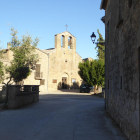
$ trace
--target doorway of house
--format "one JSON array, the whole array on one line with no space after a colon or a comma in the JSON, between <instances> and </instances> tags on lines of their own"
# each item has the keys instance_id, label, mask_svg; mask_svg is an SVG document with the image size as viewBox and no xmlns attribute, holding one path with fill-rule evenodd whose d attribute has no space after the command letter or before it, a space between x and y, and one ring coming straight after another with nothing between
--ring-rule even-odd
<instances>
[{"instance_id":1,"label":"doorway of house","mask_svg":"<svg viewBox=\"0 0 140 140\"><path fill-rule=\"evenodd\" d=\"M62 77L62 89L67 89L67 77Z\"/></svg>"}]
</instances>

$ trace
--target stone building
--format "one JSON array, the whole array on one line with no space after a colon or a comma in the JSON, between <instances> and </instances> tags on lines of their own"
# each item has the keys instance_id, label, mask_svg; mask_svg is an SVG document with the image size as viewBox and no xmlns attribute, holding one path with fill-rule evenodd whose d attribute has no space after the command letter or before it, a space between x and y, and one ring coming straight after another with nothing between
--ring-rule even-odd
<instances>
[{"instance_id":1,"label":"stone building","mask_svg":"<svg viewBox=\"0 0 140 140\"><path fill-rule=\"evenodd\" d=\"M120 127L129 139L134 140L139 140L139 124L140 126L139 117L139 105L140 83L140 0L102 0L100 8L105 10L105 38L106 42L105 57L105 81L106 83L105 88L105 92L106 96L105 98L106 106L106 110Z\"/></svg>"},{"instance_id":2,"label":"stone building","mask_svg":"<svg viewBox=\"0 0 140 140\"><path fill-rule=\"evenodd\" d=\"M36 49L36 54L38 55L39 61L36 66L35 70L33 70L31 74L28 78L23 81L24 85L40 85L40 91L50 91L60 89L73 89L78 88L82 81L79 75L78 74L78 66L79 62L82 62L82 58L81 57L76 51L76 38L71 34L68 31L58 34L55 35L55 48L52 48L44 50ZM2 60L5 64L9 64L9 63L13 56L11 51L9 49L9 45L5 52L5 58L6 59Z\"/></svg>"},{"instance_id":3,"label":"stone building","mask_svg":"<svg viewBox=\"0 0 140 140\"><path fill-rule=\"evenodd\" d=\"M88 61L94 61L94 59L90 57L83 59L83 62Z\"/></svg>"}]
</instances>

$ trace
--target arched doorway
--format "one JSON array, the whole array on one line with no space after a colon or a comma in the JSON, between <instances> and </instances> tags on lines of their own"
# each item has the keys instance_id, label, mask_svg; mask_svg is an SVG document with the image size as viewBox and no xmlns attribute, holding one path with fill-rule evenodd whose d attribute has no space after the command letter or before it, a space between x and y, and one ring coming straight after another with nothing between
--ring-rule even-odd
<instances>
[{"instance_id":1,"label":"arched doorway","mask_svg":"<svg viewBox=\"0 0 140 140\"><path fill-rule=\"evenodd\" d=\"M68 87L68 74L67 73L63 73L62 78L62 89L67 89Z\"/></svg>"}]
</instances>

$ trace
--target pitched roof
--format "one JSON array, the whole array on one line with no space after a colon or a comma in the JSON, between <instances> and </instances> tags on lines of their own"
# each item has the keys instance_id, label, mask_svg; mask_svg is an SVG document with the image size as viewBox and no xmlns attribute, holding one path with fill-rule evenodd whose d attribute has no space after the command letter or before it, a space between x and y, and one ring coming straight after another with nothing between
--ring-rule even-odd
<instances>
[{"instance_id":1,"label":"pitched roof","mask_svg":"<svg viewBox=\"0 0 140 140\"><path fill-rule=\"evenodd\" d=\"M76 39L76 37L69 32L68 31L64 31L66 32L59 33L55 35L55 36L59 34L62 34L67 32L68 33L72 35L70 36L74 36Z\"/></svg>"},{"instance_id":2,"label":"pitched roof","mask_svg":"<svg viewBox=\"0 0 140 140\"><path fill-rule=\"evenodd\" d=\"M50 48L48 49L42 50L43 52L48 54L48 53L52 52L55 48Z\"/></svg>"},{"instance_id":3,"label":"pitched roof","mask_svg":"<svg viewBox=\"0 0 140 140\"><path fill-rule=\"evenodd\" d=\"M87 61L87 60L91 61L95 60L93 58L89 57L88 58L84 58L83 61Z\"/></svg>"}]
</instances>

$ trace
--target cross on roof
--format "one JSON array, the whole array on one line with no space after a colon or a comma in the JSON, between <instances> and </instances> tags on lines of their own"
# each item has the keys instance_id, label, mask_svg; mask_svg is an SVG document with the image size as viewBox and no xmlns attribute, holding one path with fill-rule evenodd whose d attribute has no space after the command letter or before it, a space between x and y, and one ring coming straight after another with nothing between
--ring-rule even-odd
<instances>
[{"instance_id":1,"label":"cross on roof","mask_svg":"<svg viewBox=\"0 0 140 140\"><path fill-rule=\"evenodd\" d=\"M66 25L66 32L67 30L68 25L66 23L65 27Z\"/></svg>"}]
</instances>

